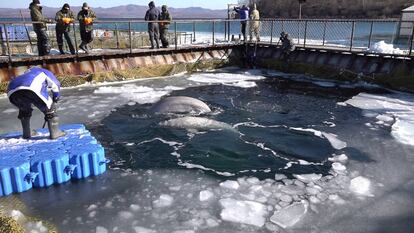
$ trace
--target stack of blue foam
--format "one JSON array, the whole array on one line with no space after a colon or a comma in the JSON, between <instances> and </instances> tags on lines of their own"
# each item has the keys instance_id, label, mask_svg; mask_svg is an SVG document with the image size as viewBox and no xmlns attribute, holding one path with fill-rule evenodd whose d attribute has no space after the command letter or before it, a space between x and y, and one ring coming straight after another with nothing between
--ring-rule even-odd
<instances>
[{"instance_id":1,"label":"stack of blue foam","mask_svg":"<svg viewBox=\"0 0 414 233\"><path fill-rule=\"evenodd\" d=\"M106 171L106 165L108 161L105 157L104 149L83 125L65 125L60 127L67 135L52 141L48 139L49 134L47 129L40 129L36 131L39 133L30 140L25 140L21 138L21 133L12 133L0 135L0 196L5 196L14 193L18 193L26 191L33 187L38 188L45 187L66 182L72 179L82 179L87 177L100 175Z\"/></svg>"}]
</instances>

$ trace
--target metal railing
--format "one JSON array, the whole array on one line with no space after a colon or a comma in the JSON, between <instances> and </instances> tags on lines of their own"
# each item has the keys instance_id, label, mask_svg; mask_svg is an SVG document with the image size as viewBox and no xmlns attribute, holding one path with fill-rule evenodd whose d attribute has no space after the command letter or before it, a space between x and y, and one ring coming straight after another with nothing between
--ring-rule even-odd
<instances>
[{"instance_id":1,"label":"metal railing","mask_svg":"<svg viewBox=\"0 0 414 233\"><path fill-rule=\"evenodd\" d=\"M260 29L260 43L280 45L279 35L282 31L288 33L297 47L304 47L354 52L371 53L386 55L405 56L411 56L413 48L414 21L384 20L336 20L316 19L306 20L284 19L265 19L259 21ZM175 49L182 47L187 47L205 45L209 46L219 44L232 44L241 42L240 20L226 20L217 19L213 20L177 20L170 23L169 31L167 37L171 47ZM107 53L112 52L132 53L144 49L148 49L150 45L147 30L148 21L138 20L127 20L123 21L94 21L94 39L92 43L93 53ZM12 62L14 58L36 56L36 36L32 24L37 22L0 22L0 32L1 56ZM79 32L79 25L76 23L72 25L70 34L75 45L79 45L81 40ZM55 24L48 24L48 32L52 47L56 48ZM256 39L250 37L251 27L255 23L249 20L246 32L248 39ZM57 50L53 50L52 55L57 55ZM80 53L77 49L76 56Z\"/></svg>"}]
</instances>

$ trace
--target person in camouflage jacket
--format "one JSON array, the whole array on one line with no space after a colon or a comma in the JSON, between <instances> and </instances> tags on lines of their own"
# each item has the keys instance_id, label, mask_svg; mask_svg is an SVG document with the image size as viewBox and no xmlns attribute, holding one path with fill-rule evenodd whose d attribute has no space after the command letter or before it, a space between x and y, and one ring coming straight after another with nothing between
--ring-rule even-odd
<instances>
[{"instance_id":1,"label":"person in camouflage jacket","mask_svg":"<svg viewBox=\"0 0 414 233\"><path fill-rule=\"evenodd\" d=\"M36 34L37 38L37 44L38 52L39 56L49 55L50 53L50 45L49 38L47 34L47 27L46 23L51 23L52 21L44 17L42 11L42 7L39 0L33 0L29 7L32 21L38 23L33 23L33 28Z\"/></svg>"},{"instance_id":2,"label":"person in camouflage jacket","mask_svg":"<svg viewBox=\"0 0 414 233\"><path fill-rule=\"evenodd\" d=\"M55 18L56 22L56 36L59 50L61 54L65 54L63 47L64 44L63 37L64 36L68 45L71 54L75 54L75 49L72 42L70 35L69 35L71 23L75 22L74 21L74 15L70 8L69 4L65 3L60 11L57 12Z\"/></svg>"},{"instance_id":3,"label":"person in camouflage jacket","mask_svg":"<svg viewBox=\"0 0 414 233\"><path fill-rule=\"evenodd\" d=\"M82 42L79 48L83 50L87 53L89 52L88 44L92 42L93 40L93 21L97 20L96 19L96 15L95 12L91 10L87 3L83 3L82 10L78 13L77 18L79 21L81 38Z\"/></svg>"},{"instance_id":4,"label":"person in camouflage jacket","mask_svg":"<svg viewBox=\"0 0 414 233\"><path fill-rule=\"evenodd\" d=\"M168 33L168 29L170 24L170 22L172 19L166 5L164 5L163 4L162 9L159 19L161 21L168 21L166 22L161 22L159 23L160 31L160 38L162 45L164 48L168 48L169 44L167 37Z\"/></svg>"}]
</instances>

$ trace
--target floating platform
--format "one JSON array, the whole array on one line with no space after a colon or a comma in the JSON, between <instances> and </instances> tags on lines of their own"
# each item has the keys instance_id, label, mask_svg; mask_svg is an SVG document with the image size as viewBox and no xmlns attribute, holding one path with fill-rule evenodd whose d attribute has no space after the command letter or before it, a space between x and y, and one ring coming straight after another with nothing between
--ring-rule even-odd
<instances>
[{"instance_id":1,"label":"floating platform","mask_svg":"<svg viewBox=\"0 0 414 233\"><path fill-rule=\"evenodd\" d=\"M72 124L59 127L67 134L65 136L54 140L49 139L49 133L47 129L39 129L35 131L38 133L29 140L22 139L22 133L11 133L0 135L0 197L14 193L18 193L26 191L32 188L41 188L63 183L73 179L83 179L92 176L100 175L106 171L106 165L109 161L105 157L104 149L82 124Z\"/></svg>"}]
</instances>

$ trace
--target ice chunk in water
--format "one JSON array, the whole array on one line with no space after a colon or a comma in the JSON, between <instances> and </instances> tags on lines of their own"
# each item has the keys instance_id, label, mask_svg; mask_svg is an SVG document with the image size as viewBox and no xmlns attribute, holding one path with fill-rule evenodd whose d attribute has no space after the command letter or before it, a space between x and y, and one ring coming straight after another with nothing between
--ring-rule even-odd
<instances>
[{"instance_id":1,"label":"ice chunk in water","mask_svg":"<svg viewBox=\"0 0 414 233\"><path fill-rule=\"evenodd\" d=\"M124 220L132 219L134 216L131 212L127 211L120 211L118 214L119 218L123 219Z\"/></svg>"},{"instance_id":2,"label":"ice chunk in water","mask_svg":"<svg viewBox=\"0 0 414 233\"><path fill-rule=\"evenodd\" d=\"M348 157L344 154L339 155L333 156L333 157L328 159L329 161L336 162L341 162L343 163L347 161L348 159Z\"/></svg>"},{"instance_id":3,"label":"ice chunk in water","mask_svg":"<svg viewBox=\"0 0 414 233\"><path fill-rule=\"evenodd\" d=\"M151 229L150 229L143 227L137 226L133 228L135 232L136 233L157 233L157 232Z\"/></svg>"},{"instance_id":4,"label":"ice chunk in water","mask_svg":"<svg viewBox=\"0 0 414 233\"><path fill-rule=\"evenodd\" d=\"M206 201L213 197L214 195L211 191L207 190L203 190L205 191L201 191L199 195L199 200L202 201Z\"/></svg>"},{"instance_id":5,"label":"ice chunk in water","mask_svg":"<svg viewBox=\"0 0 414 233\"><path fill-rule=\"evenodd\" d=\"M371 196L370 189L371 184L370 180L364 177L360 176L357 177L352 179L349 187L351 191L359 195L367 196Z\"/></svg>"},{"instance_id":6,"label":"ice chunk in water","mask_svg":"<svg viewBox=\"0 0 414 233\"><path fill-rule=\"evenodd\" d=\"M340 163L336 162L335 161L332 165L332 169L337 172L344 172L346 169L346 167Z\"/></svg>"},{"instance_id":7,"label":"ice chunk in water","mask_svg":"<svg viewBox=\"0 0 414 233\"><path fill-rule=\"evenodd\" d=\"M278 211L274 212L274 214L270 219L272 222L278 225L283 228L293 227L296 223L300 221L303 216L307 213L308 206L308 202L303 201L299 203L295 203L284 208Z\"/></svg>"},{"instance_id":8,"label":"ice chunk in water","mask_svg":"<svg viewBox=\"0 0 414 233\"><path fill-rule=\"evenodd\" d=\"M173 199L174 200L172 196L165 194L161 194L159 198L157 200L153 201L153 204L155 208L160 208L169 206L173 203Z\"/></svg>"},{"instance_id":9,"label":"ice chunk in water","mask_svg":"<svg viewBox=\"0 0 414 233\"><path fill-rule=\"evenodd\" d=\"M108 230L105 228L101 226L97 226L96 229L96 233L108 233Z\"/></svg>"},{"instance_id":10,"label":"ice chunk in water","mask_svg":"<svg viewBox=\"0 0 414 233\"><path fill-rule=\"evenodd\" d=\"M323 132L322 131L323 136L329 141L333 148L340 150L346 147L348 147L347 146L346 142L344 142L338 139L336 135L334 134Z\"/></svg>"},{"instance_id":11,"label":"ice chunk in water","mask_svg":"<svg viewBox=\"0 0 414 233\"><path fill-rule=\"evenodd\" d=\"M267 210L266 206L257 202L249 201L242 201L231 199L221 199L219 202L223 208L220 215L223 220L228 221L242 223L256 226L261 227L265 224L265 215L267 214Z\"/></svg>"},{"instance_id":12,"label":"ice chunk in water","mask_svg":"<svg viewBox=\"0 0 414 233\"><path fill-rule=\"evenodd\" d=\"M225 181L221 183L220 182L220 186L225 188L232 189L238 189L240 186L238 182L236 181L228 180L226 181Z\"/></svg>"},{"instance_id":13,"label":"ice chunk in water","mask_svg":"<svg viewBox=\"0 0 414 233\"><path fill-rule=\"evenodd\" d=\"M315 182L316 181L322 178L322 174L303 174L299 175L295 174L293 176L299 180L305 183Z\"/></svg>"}]
</instances>

